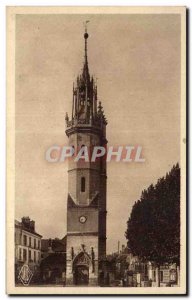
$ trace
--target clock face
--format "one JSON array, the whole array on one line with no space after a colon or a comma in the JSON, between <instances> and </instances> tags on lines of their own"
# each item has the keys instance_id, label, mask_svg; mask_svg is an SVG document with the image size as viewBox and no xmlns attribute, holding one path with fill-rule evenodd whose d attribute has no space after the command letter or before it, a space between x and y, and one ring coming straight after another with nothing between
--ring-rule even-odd
<instances>
[{"instance_id":1,"label":"clock face","mask_svg":"<svg viewBox=\"0 0 192 300\"><path fill-rule=\"evenodd\" d=\"M85 223L87 219L85 216L80 216L79 219L80 223Z\"/></svg>"}]
</instances>

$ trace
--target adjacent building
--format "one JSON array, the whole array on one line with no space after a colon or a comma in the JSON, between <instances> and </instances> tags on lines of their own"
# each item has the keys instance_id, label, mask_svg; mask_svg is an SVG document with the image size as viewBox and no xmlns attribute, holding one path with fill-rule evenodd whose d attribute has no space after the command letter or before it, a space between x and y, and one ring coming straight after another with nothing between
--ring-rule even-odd
<instances>
[{"instance_id":1,"label":"adjacent building","mask_svg":"<svg viewBox=\"0 0 192 300\"><path fill-rule=\"evenodd\" d=\"M174 264L164 264L160 266L159 271L156 265L148 261L144 262L139 259L139 257L135 256L131 253L126 246L118 255L116 258L116 279L122 279L122 285L126 286L135 287L148 287L152 286L155 287L159 286L163 287L168 286L179 286L179 267Z\"/></svg>"},{"instance_id":2,"label":"adjacent building","mask_svg":"<svg viewBox=\"0 0 192 300\"><path fill-rule=\"evenodd\" d=\"M16 220L15 221L15 273L16 277L15 279L17 283L19 273L21 268L24 264L27 264L33 272L33 274L38 273L38 271L41 259L41 240L42 236L35 231L35 222L28 217L22 217L21 222Z\"/></svg>"},{"instance_id":3,"label":"adjacent building","mask_svg":"<svg viewBox=\"0 0 192 300\"><path fill-rule=\"evenodd\" d=\"M64 238L60 239L57 238L53 239L42 239L41 244L42 245L41 250L41 258L42 258L40 266L41 275L41 279L43 284L56 284L65 285L66 263L66 235Z\"/></svg>"}]
</instances>

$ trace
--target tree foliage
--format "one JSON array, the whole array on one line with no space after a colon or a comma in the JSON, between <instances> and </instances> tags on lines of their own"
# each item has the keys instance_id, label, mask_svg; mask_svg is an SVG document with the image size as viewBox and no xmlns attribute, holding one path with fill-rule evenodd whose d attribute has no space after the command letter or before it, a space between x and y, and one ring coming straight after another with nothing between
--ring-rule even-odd
<instances>
[{"instance_id":1,"label":"tree foliage","mask_svg":"<svg viewBox=\"0 0 192 300\"><path fill-rule=\"evenodd\" d=\"M159 179L156 185L150 185L147 189L143 191L139 200L135 202L129 219L127 223L127 230L125 234L128 241L128 246L133 254L140 257L141 259L153 262L157 264L161 264L166 262L179 264L180 250L180 171L179 164L176 164L166 176Z\"/></svg>"}]
</instances>

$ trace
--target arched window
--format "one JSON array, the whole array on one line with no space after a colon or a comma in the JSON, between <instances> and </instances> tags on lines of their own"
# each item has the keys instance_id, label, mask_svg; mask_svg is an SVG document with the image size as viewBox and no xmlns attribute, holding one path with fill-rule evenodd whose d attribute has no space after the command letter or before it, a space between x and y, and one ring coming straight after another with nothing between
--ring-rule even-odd
<instances>
[{"instance_id":1,"label":"arched window","mask_svg":"<svg viewBox=\"0 0 192 300\"><path fill-rule=\"evenodd\" d=\"M81 192L85 192L85 177L81 177Z\"/></svg>"}]
</instances>

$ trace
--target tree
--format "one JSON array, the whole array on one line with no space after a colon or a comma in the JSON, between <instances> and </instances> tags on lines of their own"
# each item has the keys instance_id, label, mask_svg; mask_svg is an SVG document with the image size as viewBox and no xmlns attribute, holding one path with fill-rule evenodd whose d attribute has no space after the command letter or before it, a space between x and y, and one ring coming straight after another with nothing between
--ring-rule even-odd
<instances>
[{"instance_id":1,"label":"tree","mask_svg":"<svg viewBox=\"0 0 192 300\"><path fill-rule=\"evenodd\" d=\"M129 219L127 223L127 230L125 234L128 241L128 245L132 253L144 261L150 261L156 264L157 267L164 263L176 263L178 266L180 262L180 171L179 164L176 164L166 176L159 179L156 185L150 185L147 189L143 191L139 200L135 202Z\"/></svg>"}]
</instances>

